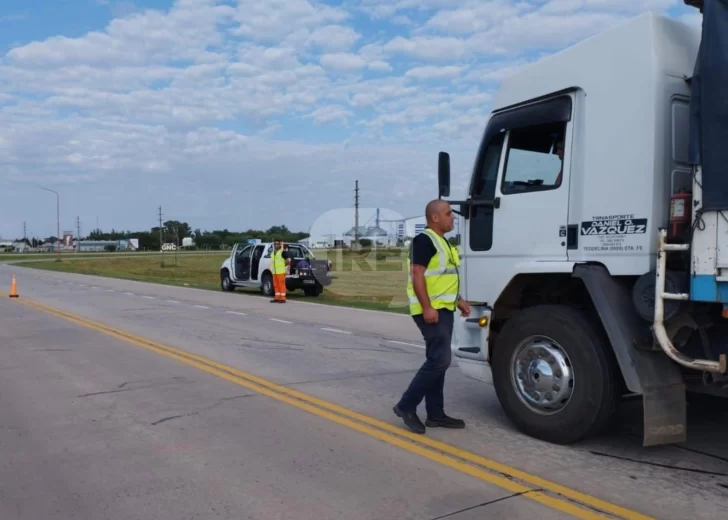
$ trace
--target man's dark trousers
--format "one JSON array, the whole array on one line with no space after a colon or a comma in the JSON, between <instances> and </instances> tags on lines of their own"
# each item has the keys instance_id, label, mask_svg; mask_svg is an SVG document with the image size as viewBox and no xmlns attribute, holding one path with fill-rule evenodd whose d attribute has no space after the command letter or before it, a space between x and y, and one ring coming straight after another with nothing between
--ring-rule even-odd
<instances>
[{"instance_id":1,"label":"man's dark trousers","mask_svg":"<svg viewBox=\"0 0 728 520\"><path fill-rule=\"evenodd\" d=\"M418 405L425 399L427 414L430 418L444 417L444 388L445 374L451 363L451 341L454 319L454 312L446 309L438 309L439 318L437 323L431 324L426 323L422 315L412 316L421 332L426 344L426 360L413 379L397 406L403 412L415 412Z\"/></svg>"}]
</instances>

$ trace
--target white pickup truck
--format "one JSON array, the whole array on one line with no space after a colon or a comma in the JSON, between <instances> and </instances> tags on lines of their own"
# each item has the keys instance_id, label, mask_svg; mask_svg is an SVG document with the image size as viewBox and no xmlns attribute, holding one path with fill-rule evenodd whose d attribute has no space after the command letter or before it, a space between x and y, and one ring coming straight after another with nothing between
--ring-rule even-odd
<instances>
[{"instance_id":1,"label":"white pickup truck","mask_svg":"<svg viewBox=\"0 0 728 520\"><path fill-rule=\"evenodd\" d=\"M220 270L221 290L229 292L234 291L236 287L251 287L260 288L263 295L272 296L274 292L271 270L271 254L273 250L273 242L254 244L235 244L230 256L224 260ZM289 292L301 288L307 296L318 296L323 292L323 288L330 285L332 281L331 274L332 263L328 260L317 260L312 252L302 244L294 243L283 243L288 249L284 256L291 261L287 269L286 280L286 287Z\"/></svg>"}]
</instances>

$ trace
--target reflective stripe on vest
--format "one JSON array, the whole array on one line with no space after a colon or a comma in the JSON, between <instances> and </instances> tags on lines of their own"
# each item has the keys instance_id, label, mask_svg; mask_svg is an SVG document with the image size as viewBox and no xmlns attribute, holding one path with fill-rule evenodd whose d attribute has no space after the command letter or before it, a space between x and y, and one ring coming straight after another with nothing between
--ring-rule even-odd
<instances>
[{"instance_id":1,"label":"reflective stripe on vest","mask_svg":"<svg viewBox=\"0 0 728 520\"><path fill-rule=\"evenodd\" d=\"M286 270L286 263L283 257L283 250L273 251L272 258L272 268L273 274L285 274Z\"/></svg>"},{"instance_id":2,"label":"reflective stripe on vest","mask_svg":"<svg viewBox=\"0 0 728 520\"><path fill-rule=\"evenodd\" d=\"M424 275L430 303L433 309L444 309L455 310L459 292L459 280L458 267L460 263L457 251L442 237L427 227L423 233L429 237L438 252L431 258ZM408 280L407 291L410 313L412 315L422 314L423 309L414 291L413 283L411 275L411 260L408 255L407 268L408 272Z\"/></svg>"}]
</instances>

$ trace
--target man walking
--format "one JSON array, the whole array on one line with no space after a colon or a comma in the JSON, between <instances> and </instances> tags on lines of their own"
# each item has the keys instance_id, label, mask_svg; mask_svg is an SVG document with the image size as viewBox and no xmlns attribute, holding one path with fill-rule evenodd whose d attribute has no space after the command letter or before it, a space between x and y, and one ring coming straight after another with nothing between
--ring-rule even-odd
<instances>
[{"instance_id":1,"label":"man walking","mask_svg":"<svg viewBox=\"0 0 728 520\"><path fill-rule=\"evenodd\" d=\"M274 243L274 249L271 258L271 270L273 278L273 282L275 295L273 300L270 301L273 303L286 303L286 259L284 255L283 245L281 240L275 238Z\"/></svg>"},{"instance_id":2,"label":"man walking","mask_svg":"<svg viewBox=\"0 0 728 520\"><path fill-rule=\"evenodd\" d=\"M427 228L413 239L408 261L409 279L407 289L410 313L421 332L426 344L426 360L393 410L413 432L424 434L427 427L465 428L464 421L447 416L444 411L444 388L445 374L451 363L451 339L456 307L467 317L470 313L470 305L459 298L459 255L443 236L454 228L454 214L448 202L441 200L432 200L426 207ZM424 398L426 405L427 419L424 425L420 420L415 410Z\"/></svg>"}]
</instances>

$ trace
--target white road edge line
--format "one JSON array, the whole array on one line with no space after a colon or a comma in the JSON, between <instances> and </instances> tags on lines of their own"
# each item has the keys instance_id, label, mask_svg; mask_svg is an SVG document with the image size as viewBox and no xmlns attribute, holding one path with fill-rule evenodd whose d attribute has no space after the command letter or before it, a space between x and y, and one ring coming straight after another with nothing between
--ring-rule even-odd
<instances>
[{"instance_id":1,"label":"white road edge line","mask_svg":"<svg viewBox=\"0 0 728 520\"><path fill-rule=\"evenodd\" d=\"M292 324L293 322L280 319L273 318L269 318L270 321L279 322L281 323Z\"/></svg>"},{"instance_id":2,"label":"white road edge line","mask_svg":"<svg viewBox=\"0 0 728 520\"><path fill-rule=\"evenodd\" d=\"M123 293L126 295L133 296L134 296L134 293L128 292Z\"/></svg>"},{"instance_id":3,"label":"white road edge line","mask_svg":"<svg viewBox=\"0 0 728 520\"><path fill-rule=\"evenodd\" d=\"M227 314L230 314L242 316L246 316L247 314L241 312L231 311L226 311Z\"/></svg>"},{"instance_id":4,"label":"white road edge line","mask_svg":"<svg viewBox=\"0 0 728 520\"><path fill-rule=\"evenodd\" d=\"M106 292L117 292L113 289L107 289Z\"/></svg>"},{"instance_id":5,"label":"white road edge line","mask_svg":"<svg viewBox=\"0 0 728 520\"><path fill-rule=\"evenodd\" d=\"M166 300L167 303L178 304L179 304L179 301L171 300Z\"/></svg>"},{"instance_id":6,"label":"white road edge line","mask_svg":"<svg viewBox=\"0 0 728 520\"><path fill-rule=\"evenodd\" d=\"M387 340L387 342L395 344L410 346L417 347L417 348L426 349L425 345L411 343L394 340Z\"/></svg>"},{"instance_id":7,"label":"white road edge line","mask_svg":"<svg viewBox=\"0 0 728 520\"><path fill-rule=\"evenodd\" d=\"M149 299L154 300L155 298L156 297L148 296L142 296L142 298L147 299Z\"/></svg>"},{"instance_id":8,"label":"white road edge line","mask_svg":"<svg viewBox=\"0 0 728 520\"><path fill-rule=\"evenodd\" d=\"M205 306L201 305L194 305L195 308L205 309L209 309L210 307Z\"/></svg>"},{"instance_id":9,"label":"white road edge line","mask_svg":"<svg viewBox=\"0 0 728 520\"><path fill-rule=\"evenodd\" d=\"M338 329L322 327L321 330L345 334L352 334L352 332Z\"/></svg>"}]
</instances>

